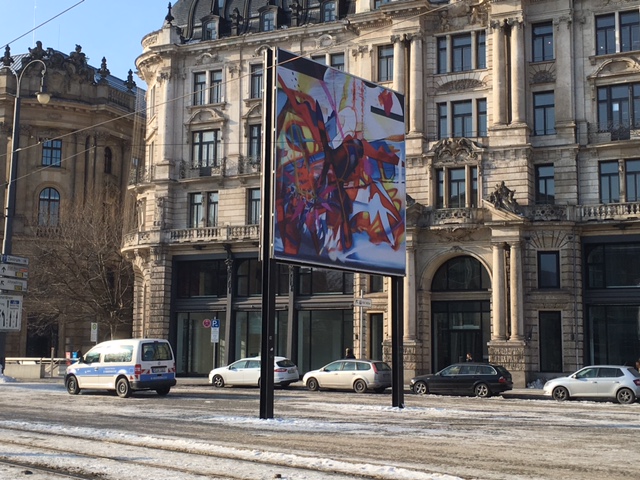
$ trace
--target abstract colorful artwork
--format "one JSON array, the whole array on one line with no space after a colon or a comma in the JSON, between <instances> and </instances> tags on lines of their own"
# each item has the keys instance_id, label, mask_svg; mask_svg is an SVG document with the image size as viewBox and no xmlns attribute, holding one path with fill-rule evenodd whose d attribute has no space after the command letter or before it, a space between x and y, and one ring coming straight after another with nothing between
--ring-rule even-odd
<instances>
[{"instance_id":1,"label":"abstract colorful artwork","mask_svg":"<svg viewBox=\"0 0 640 480\"><path fill-rule=\"evenodd\" d=\"M404 123L404 97L398 93L321 64L278 49L276 75L276 130L274 166L275 207L273 257L278 260L390 275L405 275L405 211L406 205Z\"/></svg>"}]
</instances>

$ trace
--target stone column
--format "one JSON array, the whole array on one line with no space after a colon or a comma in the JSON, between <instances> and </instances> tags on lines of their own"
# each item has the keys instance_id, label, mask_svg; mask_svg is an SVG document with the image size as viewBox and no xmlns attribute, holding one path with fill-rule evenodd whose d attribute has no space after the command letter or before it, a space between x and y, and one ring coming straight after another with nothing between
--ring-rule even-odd
<instances>
[{"instance_id":1,"label":"stone column","mask_svg":"<svg viewBox=\"0 0 640 480\"><path fill-rule=\"evenodd\" d=\"M504 254L503 243L492 244L493 258L492 296L492 331L491 340L505 340L505 273Z\"/></svg>"},{"instance_id":2,"label":"stone column","mask_svg":"<svg viewBox=\"0 0 640 480\"><path fill-rule=\"evenodd\" d=\"M570 18L562 17L559 19L554 20L555 63L557 74L555 80L556 84L555 93L555 110L556 124L561 127L564 123L567 127L573 129L573 116L574 108L573 103L574 97L573 93L574 89L574 75L570 73L574 70L571 54L572 50L572 24Z\"/></svg>"},{"instance_id":3,"label":"stone column","mask_svg":"<svg viewBox=\"0 0 640 480\"><path fill-rule=\"evenodd\" d=\"M415 270L415 249L413 243L413 239L411 234L407 232L406 259L406 275L404 278L403 300L404 306L404 339L411 341L415 340L416 334L416 309L415 305L416 295Z\"/></svg>"},{"instance_id":4,"label":"stone column","mask_svg":"<svg viewBox=\"0 0 640 480\"><path fill-rule=\"evenodd\" d=\"M521 258L522 246L521 242L513 242L510 247L510 287L511 333L510 340L522 341L523 337L524 324L523 291L523 285L522 262Z\"/></svg>"},{"instance_id":5,"label":"stone column","mask_svg":"<svg viewBox=\"0 0 640 480\"><path fill-rule=\"evenodd\" d=\"M404 35L392 35L391 40L394 46L393 69L393 89L400 93L404 93L405 89L405 56Z\"/></svg>"},{"instance_id":6,"label":"stone column","mask_svg":"<svg viewBox=\"0 0 640 480\"><path fill-rule=\"evenodd\" d=\"M505 68L504 59L505 55L504 34L502 25L498 22L492 22L493 34L493 65L492 72L493 94L493 123L504 125L506 122L506 112L505 89L506 82L505 75Z\"/></svg>"},{"instance_id":7,"label":"stone column","mask_svg":"<svg viewBox=\"0 0 640 480\"><path fill-rule=\"evenodd\" d=\"M524 55L523 22L520 20L514 20L511 24L511 77L512 101L512 123L521 124L526 123L526 118L524 93L525 89L524 87L525 79L524 68L525 62Z\"/></svg>"},{"instance_id":8,"label":"stone column","mask_svg":"<svg viewBox=\"0 0 640 480\"><path fill-rule=\"evenodd\" d=\"M410 114L409 116L410 120L409 130L411 133L423 131L423 113L424 109L423 86L423 77L422 44L422 37L418 34L413 34L410 38L411 42L409 74L410 76L409 82L410 88L409 102Z\"/></svg>"}]
</instances>

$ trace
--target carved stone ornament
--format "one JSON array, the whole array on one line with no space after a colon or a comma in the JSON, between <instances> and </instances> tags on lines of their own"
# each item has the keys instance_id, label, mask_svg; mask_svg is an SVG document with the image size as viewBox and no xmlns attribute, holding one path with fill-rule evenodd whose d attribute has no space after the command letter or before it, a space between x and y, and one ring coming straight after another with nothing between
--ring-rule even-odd
<instances>
[{"instance_id":1,"label":"carved stone ornament","mask_svg":"<svg viewBox=\"0 0 640 480\"><path fill-rule=\"evenodd\" d=\"M455 227L448 227L432 228L430 231L432 234L438 237L442 240L446 242L458 242L469 241L476 230L467 226L463 227ZM460 247L453 246L452 249L458 248Z\"/></svg>"},{"instance_id":2,"label":"carved stone ornament","mask_svg":"<svg viewBox=\"0 0 640 480\"><path fill-rule=\"evenodd\" d=\"M493 207L517 214L520 214L520 207L514 197L515 191L506 187L504 180L501 183L496 185L494 192L490 193L488 200L495 206Z\"/></svg>"},{"instance_id":3,"label":"carved stone ornament","mask_svg":"<svg viewBox=\"0 0 640 480\"><path fill-rule=\"evenodd\" d=\"M440 140L433 148L435 155L434 160L438 162L462 162L477 159L480 148L472 141L463 137L461 138L448 138Z\"/></svg>"},{"instance_id":4,"label":"carved stone ornament","mask_svg":"<svg viewBox=\"0 0 640 480\"><path fill-rule=\"evenodd\" d=\"M461 79L458 79L444 83L438 87L438 92L457 92L482 88L485 86L482 81L474 78L465 78Z\"/></svg>"}]
</instances>

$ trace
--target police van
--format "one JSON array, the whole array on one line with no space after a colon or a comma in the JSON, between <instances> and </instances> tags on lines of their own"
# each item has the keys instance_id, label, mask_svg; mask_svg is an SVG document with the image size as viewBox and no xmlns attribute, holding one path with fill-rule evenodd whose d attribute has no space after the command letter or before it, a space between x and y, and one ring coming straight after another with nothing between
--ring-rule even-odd
<instances>
[{"instance_id":1,"label":"police van","mask_svg":"<svg viewBox=\"0 0 640 480\"><path fill-rule=\"evenodd\" d=\"M175 372L175 358L171 347L168 341L163 339L125 339L108 341L96 345L84 355L79 358L77 362L67 367L65 379L65 387L69 394L76 395L83 389L115 390L118 396L125 398L129 397L134 390L154 390L160 395L166 395L176 383Z\"/></svg>"}]
</instances>

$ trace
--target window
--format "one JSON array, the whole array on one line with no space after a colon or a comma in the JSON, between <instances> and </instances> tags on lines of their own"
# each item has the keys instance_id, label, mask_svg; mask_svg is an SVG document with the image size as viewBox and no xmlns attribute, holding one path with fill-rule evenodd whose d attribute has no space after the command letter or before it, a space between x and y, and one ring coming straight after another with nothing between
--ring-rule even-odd
<instances>
[{"instance_id":1,"label":"window","mask_svg":"<svg viewBox=\"0 0 640 480\"><path fill-rule=\"evenodd\" d=\"M554 165L539 165L535 167L536 183L536 204L554 204L555 198L554 169Z\"/></svg>"},{"instance_id":2,"label":"window","mask_svg":"<svg viewBox=\"0 0 640 480\"><path fill-rule=\"evenodd\" d=\"M488 133L487 124L487 103L486 99L479 99L476 101L477 109L477 137L487 137Z\"/></svg>"},{"instance_id":3,"label":"window","mask_svg":"<svg viewBox=\"0 0 640 480\"><path fill-rule=\"evenodd\" d=\"M369 278L369 293L378 293L383 292L384 282L384 277L380 275L370 275Z\"/></svg>"},{"instance_id":4,"label":"window","mask_svg":"<svg viewBox=\"0 0 640 480\"><path fill-rule=\"evenodd\" d=\"M262 98L263 82L263 69L262 65L255 64L250 66L250 98Z\"/></svg>"},{"instance_id":5,"label":"window","mask_svg":"<svg viewBox=\"0 0 640 480\"><path fill-rule=\"evenodd\" d=\"M538 136L545 135L551 135L556 133L555 128L555 107L554 92L539 92L533 94L534 122L534 135Z\"/></svg>"},{"instance_id":6,"label":"window","mask_svg":"<svg viewBox=\"0 0 640 480\"><path fill-rule=\"evenodd\" d=\"M436 173L437 175L436 198L436 208L444 208L444 169L438 169Z\"/></svg>"},{"instance_id":7,"label":"window","mask_svg":"<svg viewBox=\"0 0 640 480\"><path fill-rule=\"evenodd\" d=\"M468 256L459 256L448 261L438 269L433 278L432 285L432 291L486 291L490 288L491 284L489 276L486 270L478 260ZM478 316L475 321L480 321Z\"/></svg>"},{"instance_id":8,"label":"window","mask_svg":"<svg viewBox=\"0 0 640 480\"><path fill-rule=\"evenodd\" d=\"M455 72L468 71L472 69L471 58L471 34L464 34L462 35L456 35L451 37L452 51L452 71Z\"/></svg>"},{"instance_id":9,"label":"window","mask_svg":"<svg viewBox=\"0 0 640 480\"><path fill-rule=\"evenodd\" d=\"M387 4L392 0L374 0L374 9L377 9L381 7L382 5Z\"/></svg>"},{"instance_id":10,"label":"window","mask_svg":"<svg viewBox=\"0 0 640 480\"><path fill-rule=\"evenodd\" d=\"M149 119L153 117L156 113L155 109L156 101L156 87L154 86L150 88L148 96L148 117Z\"/></svg>"},{"instance_id":11,"label":"window","mask_svg":"<svg viewBox=\"0 0 640 480\"><path fill-rule=\"evenodd\" d=\"M453 130L453 137L469 137L473 136L472 119L473 119L472 112L472 101L468 101L452 102Z\"/></svg>"},{"instance_id":12,"label":"window","mask_svg":"<svg viewBox=\"0 0 640 480\"><path fill-rule=\"evenodd\" d=\"M236 280L236 294L243 297L261 294L262 280L262 275L261 264L258 259L241 259L237 261Z\"/></svg>"},{"instance_id":13,"label":"window","mask_svg":"<svg viewBox=\"0 0 640 480\"><path fill-rule=\"evenodd\" d=\"M344 71L345 65L345 58L344 53L336 53L330 55L330 66L339 70Z\"/></svg>"},{"instance_id":14,"label":"window","mask_svg":"<svg viewBox=\"0 0 640 480\"><path fill-rule=\"evenodd\" d=\"M326 56L324 55L312 55L311 57L311 61L312 60L323 65L326 65Z\"/></svg>"},{"instance_id":15,"label":"window","mask_svg":"<svg viewBox=\"0 0 640 480\"><path fill-rule=\"evenodd\" d=\"M595 21L596 25L596 55L613 54L617 52L626 52L640 49L640 12L634 10L597 16ZM617 19L618 25L615 24Z\"/></svg>"},{"instance_id":16,"label":"window","mask_svg":"<svg viewBox=\"0 0 640 480\"><path fill-rule=\"evenodd\" d=\"M389 82L393 80L393 45L387 45L378 47L378 82Z\"/></svg>"},{"instance_id":17,"label":"window","mask_svg":"<svg viewBox=\"0 0 640 480\"><path fill-rule=\"evenodd\" d=\"M322 6L322 18L323 22L331 22L336 20L336 1L326 1Z\"/></svg>"},{"instance_id":18,"label":"window","mask_svg":"<svg viewBox=\"0 0 640 480\"><path fill-rule=\"evenodd\" d=\"M322 294L353 294L353 273L345 272L341 271L307 267L300 267L299 272L299 293L304 296Z\"/></svg>"},{"instance_id":19,"label":"window","mask_svg":"<svg viewBox=\"0 0 640 480\"><path fill-rule=\"evenodd\" d=\"M215 70L210 72L210 103L222 103L222 70Z\"/></svg>"},{"instance_id":20,"label":"window","mask_svg":"<svg viewBox=\"0 0 640 480\"><path fill-rule=\"evenodd\" d=\"M477 32L476 39L476 59L477 63L476 68L481 69L486 68L486 33L483 31Z\"/></svg>"},{"instance_id":21,"label":"window","mask_svg":"<svg viewBox=\"0 0 640 480\"><path fill-rule=\"evenodd\" d=\"M260 189L249 189L248 196L248 224L252 225L259 224L260 220L261 212L261 204Z\"/></svg>"},{"instance_id":22,"label":"window","mask_svg":"<svg viewBox=\"0 0 640 480\"><path fill-rule=\"evenodd\" d=\"M217 39L217 21L210 21L206 23L205 23L203 27L203 40L212 40Z\"/></svg>"},{"instance_id":23,"label":"window","mask_svg":"<svg viewBox=\"0 0 640 480\"><path fill-rule=\"evenodd\" d=\"M601 162L599 165L600 202L601 203L618 203L620 199L619 166L617 161L610 161L608 162Z\"/></svg>"},{"instance_id":24,"label":"window","mask_svg":"<svg viewBox=\"0 0 640 480\"><path fill-rule=\"evenodd\" d=\"M538 288L544 289L545 288L560 288L559 252L555 251L543 252L538 252Z\"/></svg>"},{"instance_id":25,"label":"window","mask_svg":"<svg viewBox=\"0 0 640 480\"><path fill-rule=\"evenodd\" d=\"M447 103L437 103L438 117L438 139L448 138L448 122L447 111L448 107Z\"/></svg>"},{"instance_id":26,"label":"window","mask_svg":"<svg viewBox=\"0 0 640 480\"><path fill-rule=\"evenodd\" d=\"M543 22L545 23L534 24L532 27L532 57L533 62L537 62L550 61L554 59L553 27L552 22Z\"/></svg>"},{"instance_id":27,"label":"window","mask_svg":"<svg viewBox=\"0 0 640 480\"><path fill-rule=\"evenodd\" d=\"M252 163L258 163L261 159L261 133L262 125L249 125L249 133L248 156Z\"/></svg>"},{"instance_id":28,"label":"window","mask_svg":"<svg viewBox=\"0 0 640 480\"><path fill-rule=\"evenodd\" d=\"M221 159L221 145L220 130L216 129L216 130L193 132L192 168L213 167L218 167Z\"/></svg>"},{"instance_id":29,"label":"window","mask_svg":"<svg viewBox=\"0 0 640 480\"><path fill-rule=\"evenodd\" d=\"M206 73L204 72L194 73L194 94L193 105L204 105L206 102Z\"/></svg>"},{"instance_id":30,"label":"window","mask_svg":"<svg viewBox=\"0 0 640 480\"><path fill-rule=\"evenodd\" d=\"M557 311L541 311L539 314L539 337L540 369L541 372L563 372L562 355L562 323L561 312Z\"/></svg>"},{"instance_id":31,"label":"window","mask_svg":"<svg viewBox=\"0 0 640 480\"><path fill-rule=\"evenodd\" d=\"M106 147L104 150L104 173L109 174L113 173L112 172L112 152L110 148Z\"/></svg>"},{"instance_id":32,"label":"window","mask_svg":"<svg viewBox=\"0 0 640 480\"><path fill-rule=\"evenodd\" d=\"M266 12L262 14L262 31L265 32L272 31L276 29L276 17L275 12L272 10Z\"/></svg>"},{"instance_id":33,"label":"window","mask_svg":"<svg viewBox=\"0 0 640 480\"><path fill-rule=\"evenodd\" d=\"M465 208L465 194L466 190L465 185L465 168L448 169L449 181L449 199L448 208Z\"/></svg>"},{"instance_id":34,"label":"window","mask_svg":"<svg viewBox=\"0 0 640 480\"><path fill-rule=\"evenodd\" d=\"M626 192L626 202L636 202L640 201L640 159L635 159L633 160L627 160L625 164Z\"/></svg>"},{"instance_id":35,"label":"window","mask_svg":"<svg viewBox=\"0 0 640 480\"><path fill-rule=\"evenodd\" d=\"M437 40L437 73L442 74L447 73L447 37L439 37Z\"/></svg>"},{"instance_id":36,"label":"window","mask_svg":"<svg viewBox=\"0 0 640 480\"><path fill-rule=\"evenodd\" d=\"M186 298L202 296L208 296L225 297L227 294L227 283L228 273L227 266L224 259L214 260L185 261L177 262L177 273L176 277L177 293L178 298Z\"/></svg>"},{"instance_id":37,"label":"window","mask_svg":"<svg viewBox=\"0 0 640 480\"><path fill-rule=\"evenodd\" d=\"M219 200L219 196L218 192L209 192L207 195L207 218L206 227L214 227L218 225L218 214Z\"/></svg>"},{"instance_id":38,"label":"window","mask_svg":"<svg viewBox=\"0 0 640 480\"><path fill-rule=\"evenodd\" d=\"M57 226L59 224L60 206L60 196L58 191L53 188L44 188L39 195L38 226L49 227Z\"/></svg>"},{"instance_id":39,"label":"window","mask_svg":"<svg viewBox=\"0 0 640 480\"><path fill-rule=\"evenodd\" d=\"M622 140L631 138L629 128L640 128L640 83L633 83L629 84L605 86L597 89L598 107L598 121L599 131L604 132L611 132L611 140Z\"/></svg>"},{"instance_id":40,"label":"window","mask_svg":"<svg viewBox=\"0 0 640 480\"><path fill-rule=\"evenodd\" d=\"M638 272L640 272L640 243L616 243L614 244L594 244L585 246L587 277L587 288L592 289L627 288L640 288L640 282L638 278Z\"/></svg>"},{"instance_id":41,"label":"window","mask_svg":"<svg viewBox=\"0 0 640 480\"><path fill-rule=\"evenodd\" d=\"M188 228L200 228L204 226L203 199L202 193L190 193L189 196L189 211Z\"/></svg>"},{"instance_id":42,"label":"window","mask_svg":"<svg viewBox=\"0 0 640 480\"><path fill-rule=\"evenodd\" d=\"M62 149L62 140L50 140L43 143L42 156L42 166L61 167Z\"/></svg>"}]
</instances>

